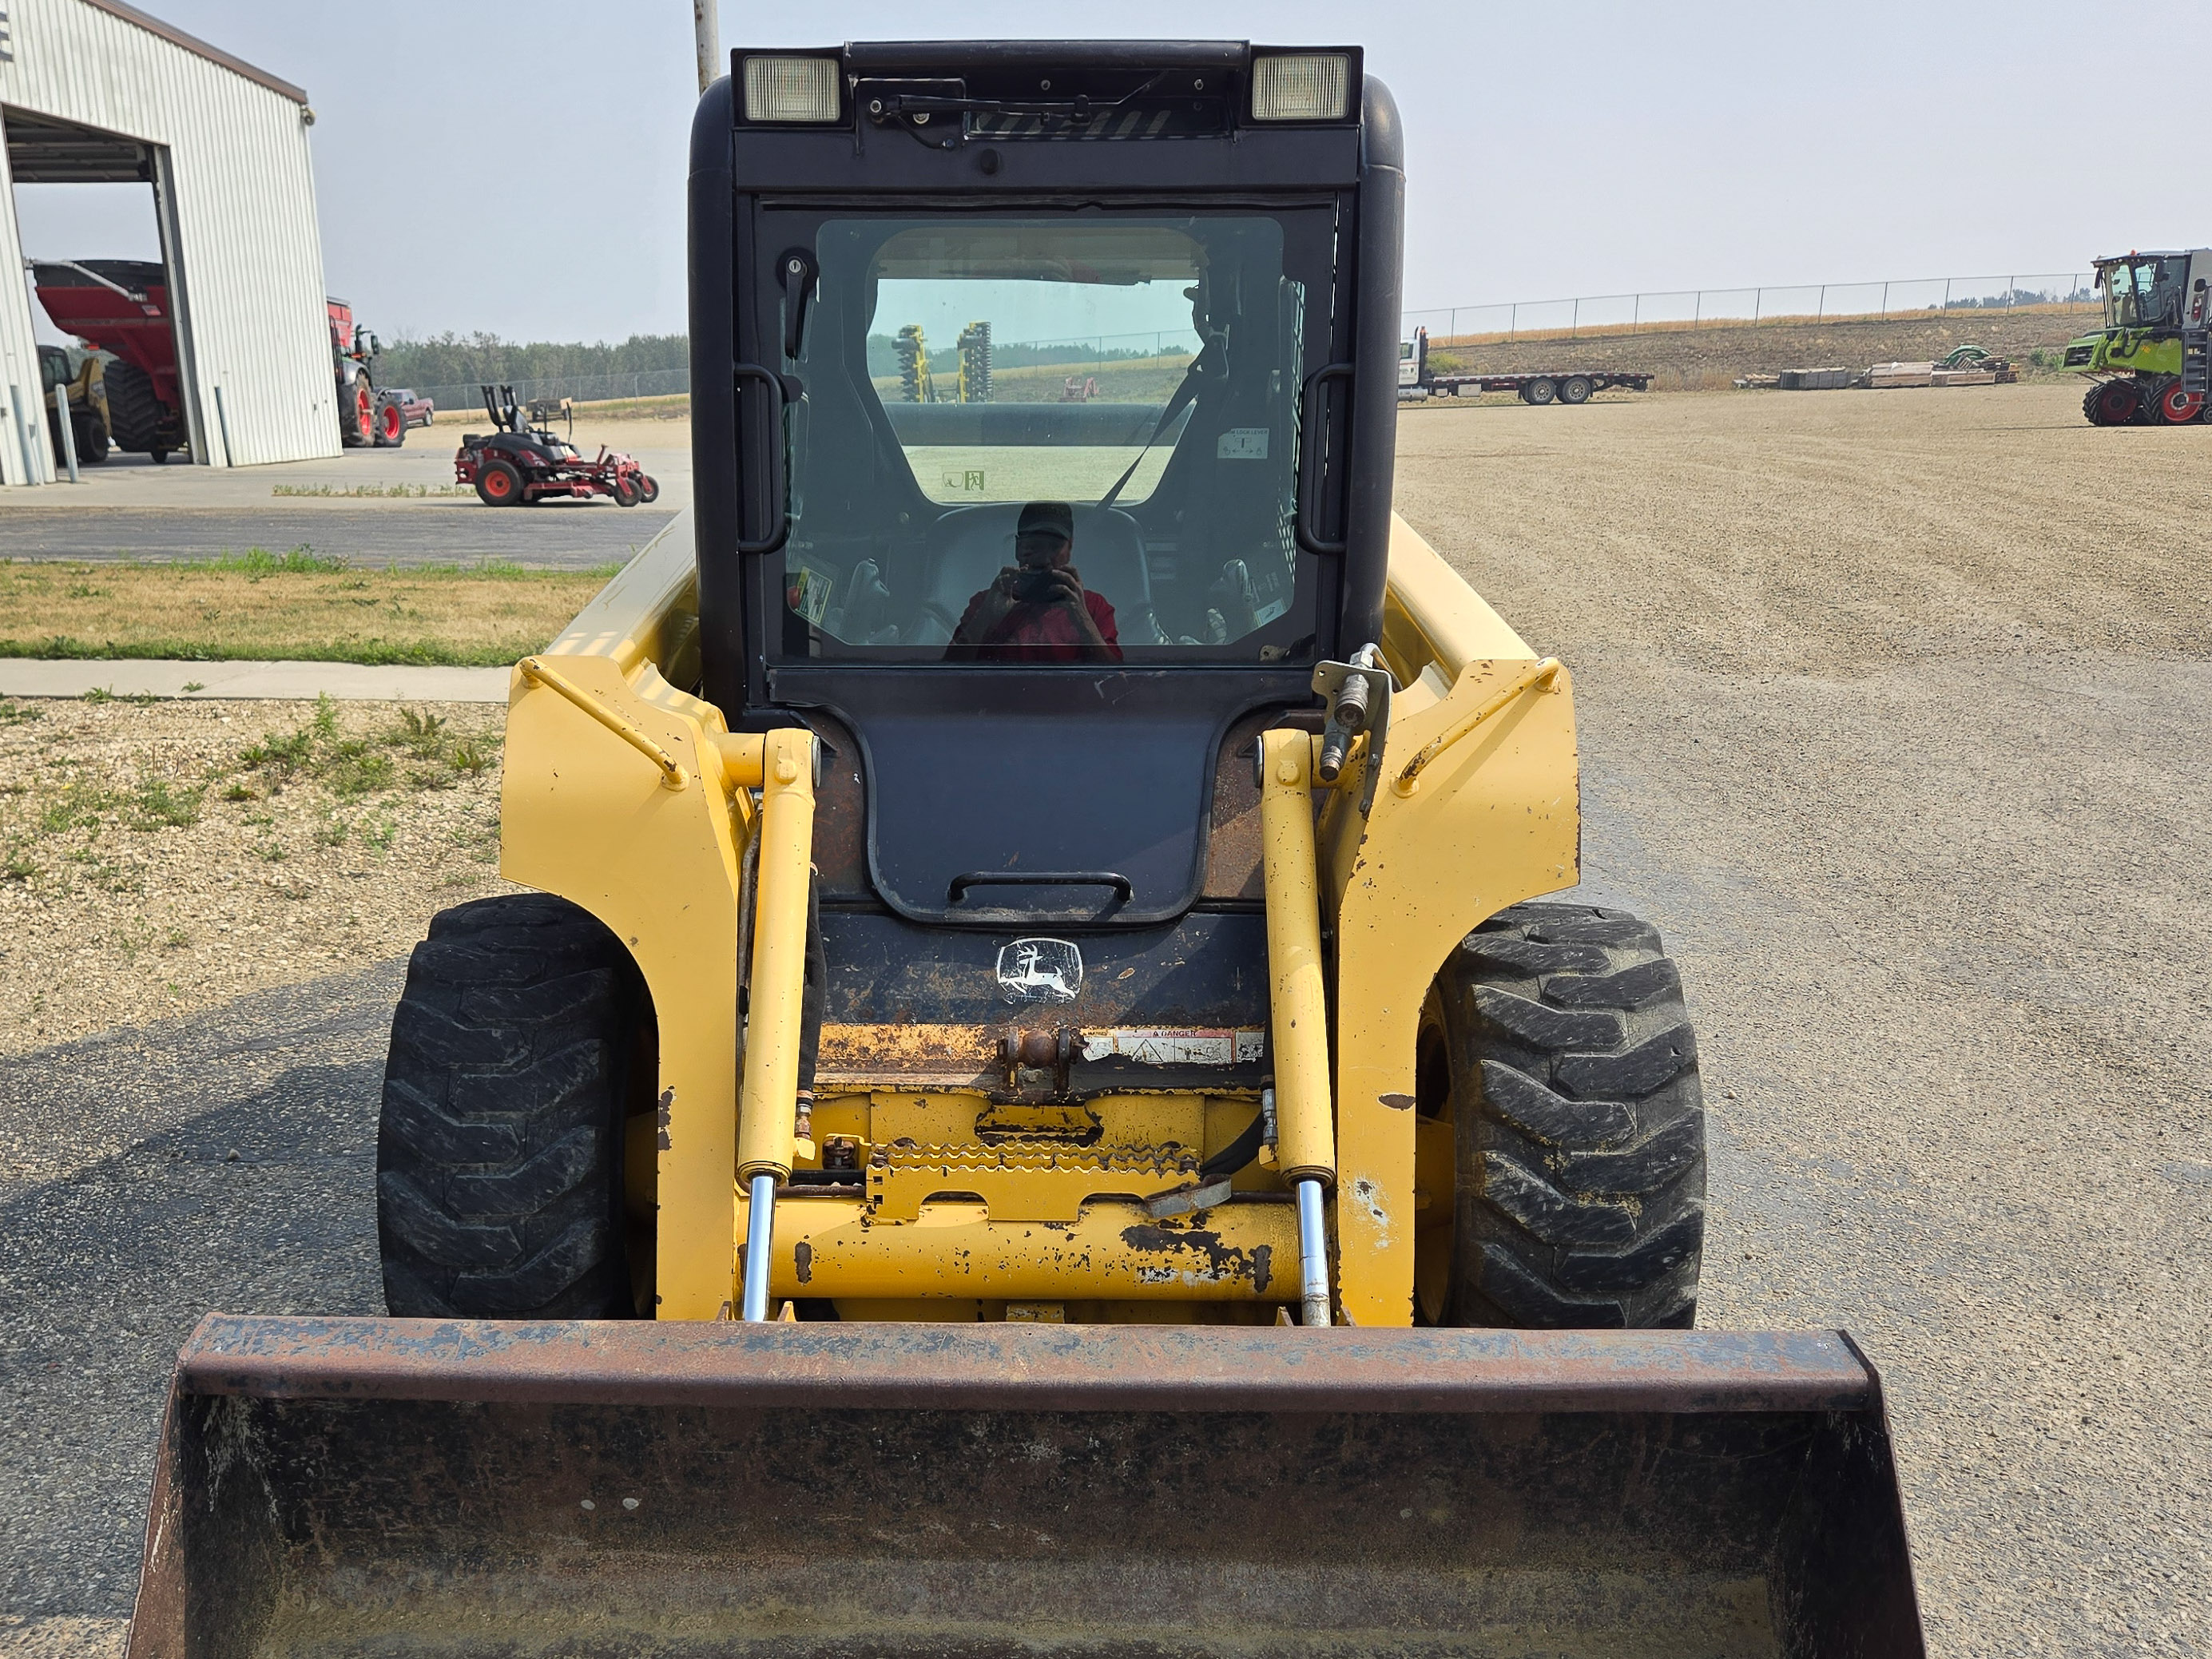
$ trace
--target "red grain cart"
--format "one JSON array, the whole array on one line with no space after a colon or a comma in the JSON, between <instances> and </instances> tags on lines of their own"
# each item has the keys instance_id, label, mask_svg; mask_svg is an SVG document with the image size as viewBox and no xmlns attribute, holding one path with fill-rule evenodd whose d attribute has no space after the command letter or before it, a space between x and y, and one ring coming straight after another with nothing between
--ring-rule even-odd
<instances>
[{"instance_id":1,"label":"red grain cart","mask_svg":"<svg viewBox=\"0 0 2212 1659\"><path fill-rule=\"evenodd\" d=\"M33 283L41 306L57 327L114 356L103 370L114 447L149 455L158 463L188 446L166 271L159 263L118 260L33 261Z\"/></svg>"}]
</instances>

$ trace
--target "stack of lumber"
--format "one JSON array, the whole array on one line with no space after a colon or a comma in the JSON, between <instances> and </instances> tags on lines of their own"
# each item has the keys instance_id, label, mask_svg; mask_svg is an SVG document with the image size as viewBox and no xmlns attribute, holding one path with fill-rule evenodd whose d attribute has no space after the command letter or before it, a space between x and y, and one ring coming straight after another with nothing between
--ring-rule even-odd
<instances>
[{"instance_id":1,"label":"stack of lumber","mask_svg":"<svg viewBox=\"0 0 2212 1659\"><path fill-rule=\"evenodd\" d=\"M1779 373L1778 389L1793 390L1840 389L1848 387L1855 377L1849 368L1839 366L1817 368L1785 369Z\"/></svg>"},{"instance_id":2,"label":"stack of lumber","mask_svg":"<svg viewBox=\"0 0 2212 1659\"><path fill-rule=\"evenodd\" d=\"M1936 367L1932 362L1889 362L1873 365L1868 374L1866 384L1874 388L1929 386L1936 384Z\"/></svg>"},{"instance_id":3,"label":"stack of lumber","mask_svg":"<svg viewBox=\"0 0 2212 1659\"><path fill-rule=\"evenodd\" d=\"M2000 374L1996 369L1987 368L1936 368L1933 373L1932 384L1937 386L1951 386L1990 385L1998 383Z\"/></svg>"}]
</instances>

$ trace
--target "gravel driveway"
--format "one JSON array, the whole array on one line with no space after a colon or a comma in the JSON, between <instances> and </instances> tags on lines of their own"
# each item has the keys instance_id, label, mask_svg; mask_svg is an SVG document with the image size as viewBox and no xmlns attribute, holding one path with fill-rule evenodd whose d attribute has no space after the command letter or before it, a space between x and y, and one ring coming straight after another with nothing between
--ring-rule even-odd
<instances>
[{"instance_id":1,"label":"gravel driveway","mask_svg":"<svg viewBox=\"0 0 2212 1659\"><path fill-rule=\"evenodd\" d=\"M1714 1113L1704 1325L1848 1327L1885 1368L1932 1652L1947 1656L2189 1654L2212 1652L2212 1165L2206 1104L2212 1066L2212 582L2203 532L2212 496L2212 428L2091 429L2071 386L1826 394L1717 394L1554 410L1422 409L1401 422L1399 507L1533 642L1575 665L1586 782L1588 885L1650 915L1680 958Z\"/></svg>"},{"instance_id":2,"label":"gravel driveway","mask_svg":"<svg viewBox=\"0 0 2212 1659\"><path fill-rule=\"evenodd\" d=\"M2212 429L2092 431L2072 387L1966 392L1679 397L1558 410L1451 406L1410 411L1401 428L1401 507L1531 640L1576 665L1587 780L1586 894L1631 903L1658 921L1684 965L1714 1109L1705 1324L1849 1327L1885 1367L1933 1652L1946 1655L2201 1655L2212 1632L2212 1154L2204 1143L2212 1030L2212 631L2201 532L2212 482ZM203 1307L352 1311L373 1309L372 1114L397 962L0 1062L0 1305L21 1311L0 1328L0 1453L28 1522L0 1534L0 1597L21 1650L92 1652L114 1642L128 1601L166 1360Z\"/></svg>"}]
</instances>

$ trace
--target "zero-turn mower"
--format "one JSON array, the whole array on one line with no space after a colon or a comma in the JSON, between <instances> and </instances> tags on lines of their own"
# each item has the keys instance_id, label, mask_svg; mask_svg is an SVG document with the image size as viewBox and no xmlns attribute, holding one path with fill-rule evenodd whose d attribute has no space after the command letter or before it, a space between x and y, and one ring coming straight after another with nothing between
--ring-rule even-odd
<instances>
[{"instance_id":1,"label":"zero-turn mower","mask_svg":"<svg viewBox=\"0 0 2212 1659\"><path fill-rule=\"evenodd\" d=\"M133 1654L1919 1655L1921 1631L1878 1377L1848 1336L1695 1331L1706 1171L1698 1055L1678 972L1644 921L1555 895L1580 876L1572 678L1531 648L1391 511L1403 171L1396 111L1356 51L1200 43L984 43L740 53L696 113L690 182L696 507L514 678L505 757L502 871L535 892L449 909L416 951L393 1025L378 1153L386 1320L210 1317L182 1355L161 1449ZM896 341L987 319L995 334L987 402L906 401ZM1103 361L1099 398L1063 401L1064 346Z\"/></svg>"},{"instance_id":2,"label":"zero-turn mower","mask_svg":"<svg viewBox=\"0 0 2212 1659\"><path fill-rule=\"evenodd\" d=\"M550 497L609 496L623 507L657 501L660 487L629 455L601 447L597 458L587 460L571 445L544 428L530 427L510 386L481 387L486 410L495 428L490 434L465 434L455 458L456 482L473 485L481 501L489 507L527 504Z\"/></svg>"}]
</instances>

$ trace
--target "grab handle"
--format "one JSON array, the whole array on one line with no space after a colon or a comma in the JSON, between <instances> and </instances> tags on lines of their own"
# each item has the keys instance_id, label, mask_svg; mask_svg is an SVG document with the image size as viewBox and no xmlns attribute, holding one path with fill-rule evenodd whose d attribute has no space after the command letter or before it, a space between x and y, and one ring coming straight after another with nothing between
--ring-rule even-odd
<instances>
[{"instance_id":1,"label":"grab handle","mask_svg":"<svg viewBox=\"0 0 2212 1659\"><path fill-rule=\"evenodd\" d=\"M1124 903L1132 900L1134 888L1129 878L1118 872L1100 871L1050 872L971 872L955 876L949 885L948 902L957 903L970 888L988 886L1102 886L1112 888Z\"/></svg>"},{"instance_id":2,"label":"grab handle","mask_svg":"<svg viewBox=\"0 0 2212 1659\"><path fill-rule=\"evenodd\" d=\"M1311 527L1319 510L1324 471L1320 414L1325 406L1324 390L1334 380L1351 380L1355 365L1346 361L1320 368L1307 379L1302 389L1297 509L1293 527L1298 547L1311 554L1332 556L1345 553L1348 544L1345 538L1324 540Z\"/></svg>"},{"instance_id":3,"label":"grab handle","mask_svg":"<svg viewBox=\"0 0 2212 1659\"><path fill-rule=\"evenodd\" d=\"M784 416L790 400L790 391L784 378L757 364L737 363L732 369L740 405L744 381L757 380L772 392L770 464L775 507L771 532L761 539L749 540L742 535L742 518L736 550L741 554L769 554L780 550L787 543L791 527Z\"/></svg>"}]
</instances>

